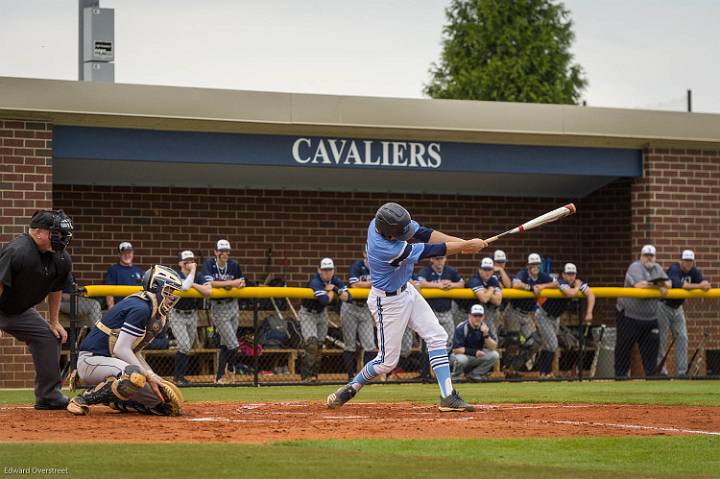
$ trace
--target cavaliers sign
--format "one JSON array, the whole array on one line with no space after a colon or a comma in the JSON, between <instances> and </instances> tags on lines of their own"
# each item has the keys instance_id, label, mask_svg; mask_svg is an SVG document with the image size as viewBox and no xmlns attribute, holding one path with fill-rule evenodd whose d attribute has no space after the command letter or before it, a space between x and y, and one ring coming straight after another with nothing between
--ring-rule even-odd
<instances>
[{"instance_id":1,"label":"cavaliers sign","mask_svg":"<svg viewBox=\"0 0 720 479\"><path fill-rule=\"evenodd\" d=\"M292 156L295 162L304 165L357 166L424 168L438 169L442 164L441 147L439 143L425 143L413 142L315 138L308 137L296 139L292 145Z\"/></svg>"}]
</instances>

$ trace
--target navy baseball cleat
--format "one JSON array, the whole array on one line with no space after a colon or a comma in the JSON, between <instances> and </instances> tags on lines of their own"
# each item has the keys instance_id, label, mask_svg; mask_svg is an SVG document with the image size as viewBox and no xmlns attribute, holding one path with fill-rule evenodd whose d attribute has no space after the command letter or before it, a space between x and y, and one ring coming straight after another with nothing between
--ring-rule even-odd
<instances>
[{"instance_id":1,"label":"navy baseball cleat","mask_svg":"<svg viewBox=\"0 0 720 479\"><path fill-rule=\"evenodd\" d=\"M456 390L453 390L449 396L440 399L439 408L440 412L471 412L475 411L475 407L467 403L460 397Z\"/></svg>"},{"instance_id":2,"label":"navy baseball cleat","mask_svg":"<svg viewBox=\"0 0 720 479\"><path fill-rule=\"evenodd\" d=\"M357 391L353 388L351 384L348 384L338 389L335 393L330 394L327 398L326 403L329 408L333 409L338 408L350 400L356 395Z\"/></svg>"}]
</instances>

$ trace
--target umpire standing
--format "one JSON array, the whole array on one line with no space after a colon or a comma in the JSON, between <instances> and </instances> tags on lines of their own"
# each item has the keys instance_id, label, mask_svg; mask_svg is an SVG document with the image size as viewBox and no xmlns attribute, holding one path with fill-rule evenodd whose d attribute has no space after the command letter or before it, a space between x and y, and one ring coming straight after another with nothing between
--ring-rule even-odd
<instances>
[{"instance_id":1,"label":"umpire standing","mask_svg":"<svg viewBox=\"0 0 720 479\"><path fill-rule=\"evenodd\" d=\"M65 250L72 237L73 227L70 218L61 210L38 210L32 217L29 231L13 240L0 250L0 331L5 332L26 343L32 355L36 373L35 382L35 410L66 409L69 399L61 393L60 344L66 342L68 335L58 320L63 286L72 268L70 256ZM46 296L49 304L49 317L48 322L38 313L34 306L42 302Z\"/></svg>"}]
</instances>

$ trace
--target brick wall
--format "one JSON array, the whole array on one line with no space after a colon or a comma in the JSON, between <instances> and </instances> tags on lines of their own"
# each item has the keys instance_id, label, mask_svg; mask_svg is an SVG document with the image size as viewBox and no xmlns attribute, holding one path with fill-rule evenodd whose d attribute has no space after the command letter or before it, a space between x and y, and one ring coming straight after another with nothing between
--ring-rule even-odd
<instances>
[{"instance_id":1,"label":"brick wall","mask_svg":"<svg viewBox=\"0 0 720 479\"><path fill-rule=\"evenodd\" d=\"M30 215L38 208L49 208L52 204L52 164L51 160L52 136L51 125L43 122L31 122L0 120L0 219L0 245L4 244L28 229ZM30 356L24 344L7 335L0 338L0 387L31 387L34 380L34 370Z\"/></svg>"},{"instance_id":2,"label":"brick wall","mask_svg":"<svg viewBox=\"0 0 720 479\"><path fill-rule=\"evenodd\" d=\"M211 254L215 240L225 237L232 243L234 255L251 279L261 280L265 273L265 252L272 246L274 261L273 273L285 275L293 286L303 286L323 255L335 259L338 270L345 277L351 262L360 257L368 222L379 205L390 200L401 201L421 223L454 235L488 237L564 203L568 199L531 199L428 195L385 195L361 193L348 193L143 187L120 187L55 185L54 204L68 212L73 218L77 230L70 249L78 278L84 284L102 282L105 269L116 260L116 248L120 241L132 241L136 251L136 263L144 267L156 262L174 263L177 250L189 248L204 256ZM578 203L580 214L523 235L504 238L493 245L508 252L513 273L523 266L528 253L536 251L551 258L554 270L567 261L573 261L595 283L617 284L621 279L629 257L630 181L615 182ZM453 257L448 261L468 277L478 265L481 255ZM627 251L618 258L617 251Z\"/></svg>"},{"instance_id":3,"label":"brick wall","mask_svg":"<svg viewBox=\"0 0 720 479\"><path fill-rule=\"evenodd\" d=\"M636 181L632 188L632 248L636 255L644 243L656 244L658 262L666 267L677 260L682 250L689 248L695 250L698 266L715 287L720 286L720 150L671 149L650 147L644 152L644 176ZM686 301L690 354L695 350L705 330L710 334L711 339L706 346L713 349L720 349L720 319L717 300Z\"/></svg>"}]
</instances>

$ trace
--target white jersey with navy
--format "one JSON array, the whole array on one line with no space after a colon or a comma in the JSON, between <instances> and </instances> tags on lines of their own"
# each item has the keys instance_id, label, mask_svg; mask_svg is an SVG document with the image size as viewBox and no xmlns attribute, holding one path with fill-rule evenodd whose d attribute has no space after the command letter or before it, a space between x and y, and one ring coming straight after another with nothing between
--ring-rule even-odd
<instances>
[{"instance_id":1,"label":"white jersey with navy","mask_svg":"<svg viewBox=\"0 0 720 479\"><path fill-rule=\"evenodd\" d=\"M422 258L433 256L443 256L447 252L445 243L437 244L430 244L424 243L430 239L433 230L421 226L413 221L417 231L412 238L421 242L411 244L405 241L386 240L376 229L374 218L369 225L367 235L367 248L369 268L371 273L371 280L373 287L388 292L397 291L407 283L412 275L415 264Z\"/></svg>"}]
</instances>

